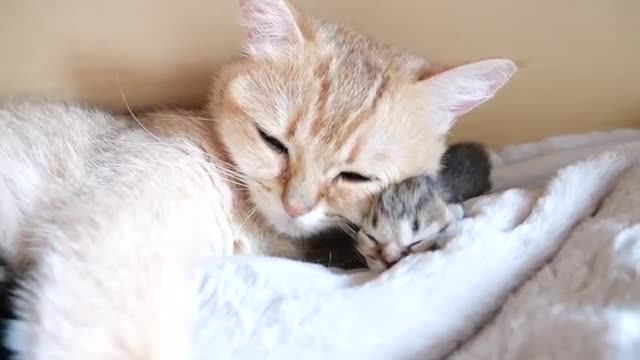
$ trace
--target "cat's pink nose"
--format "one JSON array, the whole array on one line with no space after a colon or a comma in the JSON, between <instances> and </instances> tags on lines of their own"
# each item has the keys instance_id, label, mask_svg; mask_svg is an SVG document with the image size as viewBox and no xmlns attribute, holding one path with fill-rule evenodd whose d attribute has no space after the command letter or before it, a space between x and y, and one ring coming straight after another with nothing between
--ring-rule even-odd
<instances>
[{"instance_id":1,"label":"cat's pink nose","mask_svg":"<svg viewBox=\"0 0 640 360\"><path fill-rule=\"evenodd\" d=\"M286 213L290 216L294 218L299 217L308 213L312 210L312 206L306 205L303 201L295 200L287 200L283 202L283 206Z\"/></svg>"}]
</instances>

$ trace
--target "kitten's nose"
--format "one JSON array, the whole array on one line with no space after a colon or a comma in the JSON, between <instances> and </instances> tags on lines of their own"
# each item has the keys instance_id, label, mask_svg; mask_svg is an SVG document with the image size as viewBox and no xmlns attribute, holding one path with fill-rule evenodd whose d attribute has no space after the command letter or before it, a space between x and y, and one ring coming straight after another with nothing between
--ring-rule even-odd
<instances>
[{"instance_id":1,"label":"kitten's nose","mask_svg":"<svg viewBox=\"0 0 640 360\"><path fill-rule=\"evenodd\" d=\"M406 255L396 244L390 243L383 249L382 253L382 257L384 261L388 268L394 265Z\"/></svg>"},{"instance_id":2,"label":"kitten's nose","mask_svg":"<svg viewBox=\"0 0 640 360\"><path fill-rule=\"evenodd\" d=\"M305 202L300 200L283 200L283 206L286 213L290 216L294 218L299 217L308 213L312 210L312 206L305 204Z\"/></svg>"}]
</instances>

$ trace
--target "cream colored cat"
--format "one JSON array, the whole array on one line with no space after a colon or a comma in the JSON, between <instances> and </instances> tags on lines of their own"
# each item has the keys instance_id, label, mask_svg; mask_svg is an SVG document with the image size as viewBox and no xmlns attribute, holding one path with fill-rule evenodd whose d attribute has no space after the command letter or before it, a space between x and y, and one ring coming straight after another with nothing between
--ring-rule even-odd
<instances>
[{"instance_id":1,"label":"cream colored cat","mask_svg":"<svg viewBox=\"0 0 640 360\"><path fill-rule=\"evenodd\" d=\"M283 0L239 0L247 35L246 55L221 68L214 81L209 108L201 113L172 111L154 113L134 119L67 104L25 103L5 105L0 112L0 246L13 267L28 274L17 302L19 321L12 326L10 343L19 349L19 358L56 360L189 359L189 341L194 322L192 306L196 300L191 268L207 257L240 254L262 254L297 257L298 239L350 221L358 223L365 214L372 196L389 184L420 173L436 173L446 134L457 118L492 97L517 70L511 60L488 60L440 71L419 57L376 43L345 28L304 15Z\"/></svg>"}]
</instances>

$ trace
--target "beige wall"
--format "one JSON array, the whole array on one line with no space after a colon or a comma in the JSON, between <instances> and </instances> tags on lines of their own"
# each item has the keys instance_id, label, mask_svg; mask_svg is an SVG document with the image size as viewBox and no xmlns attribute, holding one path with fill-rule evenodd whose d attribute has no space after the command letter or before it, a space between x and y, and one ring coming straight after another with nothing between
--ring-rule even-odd
<instances>
[{"instance_id":1,"label":"beige wall","mask_svg":"<svg viewBox=\"0 0 640 360\"><path fill-rule=\"evenodd\" d=\"M640 127L640 1L636 0L373 0L292 0L300 7L320 16L347 23L380 40L414 50L431 58L461 60L495 56L504 56L527 61L525 66L511 85L493 102L484 106L463 120L453 133L456 139L481 139L496 145L539 138L545 134L626 126ZM238 49L241 38L240 30L235 24L237 17L236 1L230 0L0 0L0 96L45 95L57 98L72 97L115 108L122 108L119 83L129 101L137 108L162 104L199 102L206 90L209 75L215 63Z\"/></svg>"}]
</instances>

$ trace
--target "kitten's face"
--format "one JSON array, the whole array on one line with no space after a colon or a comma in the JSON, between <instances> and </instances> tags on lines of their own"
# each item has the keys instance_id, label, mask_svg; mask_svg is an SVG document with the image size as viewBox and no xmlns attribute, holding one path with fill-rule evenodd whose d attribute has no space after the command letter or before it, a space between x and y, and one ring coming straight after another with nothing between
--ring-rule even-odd
<instances>
[{"instance_id":1,"label":"kitten's face","mask_svg":"<svg viewBox=\"0 0 640 360\"><path fill-rule=\"evenodd\" d=\"M450 236L451 225L463 218L464 212L461 204L448 204L438 197L430 197L429 201L421 204L406 198L402 203L381 205L381 199L376 199L357 236L356 248L365 259L370 269L377 270L383 270L392 266L404 257L410 254L423 252L436 249ZM407 210L403 213L398 211L401 207ZM394 205L395 209L387 208Z\"/></svg>"},{"instance_id":2,"label":"kitten's face","mask_svg":"<svg viewBox=\"0 0 640 360\"><path fill-rule=\"evenodd\" d=\"M218 131L234 165L246 180L252 202L257 206L260 215L278 232L292 236L306 236L347 221L360 223L368 210L372 196L388 185L420 173L436 174L444 147L444 138L455 117L454 112L466 109L473 99L466 98L464 104L441 99L448 91L436 92L438 86L450 86L436 81L432 96L428 85L429 65L420 58L384 47L344 29L305 16L282 0L241 0L240 5L248 35L247 57L222 69L214 85L211 107ZM501 66L510 75L514 70L513 64L504 60ZM459 108L445 109L439 106L439 102Z\"/></svg>"}]
</instances>

